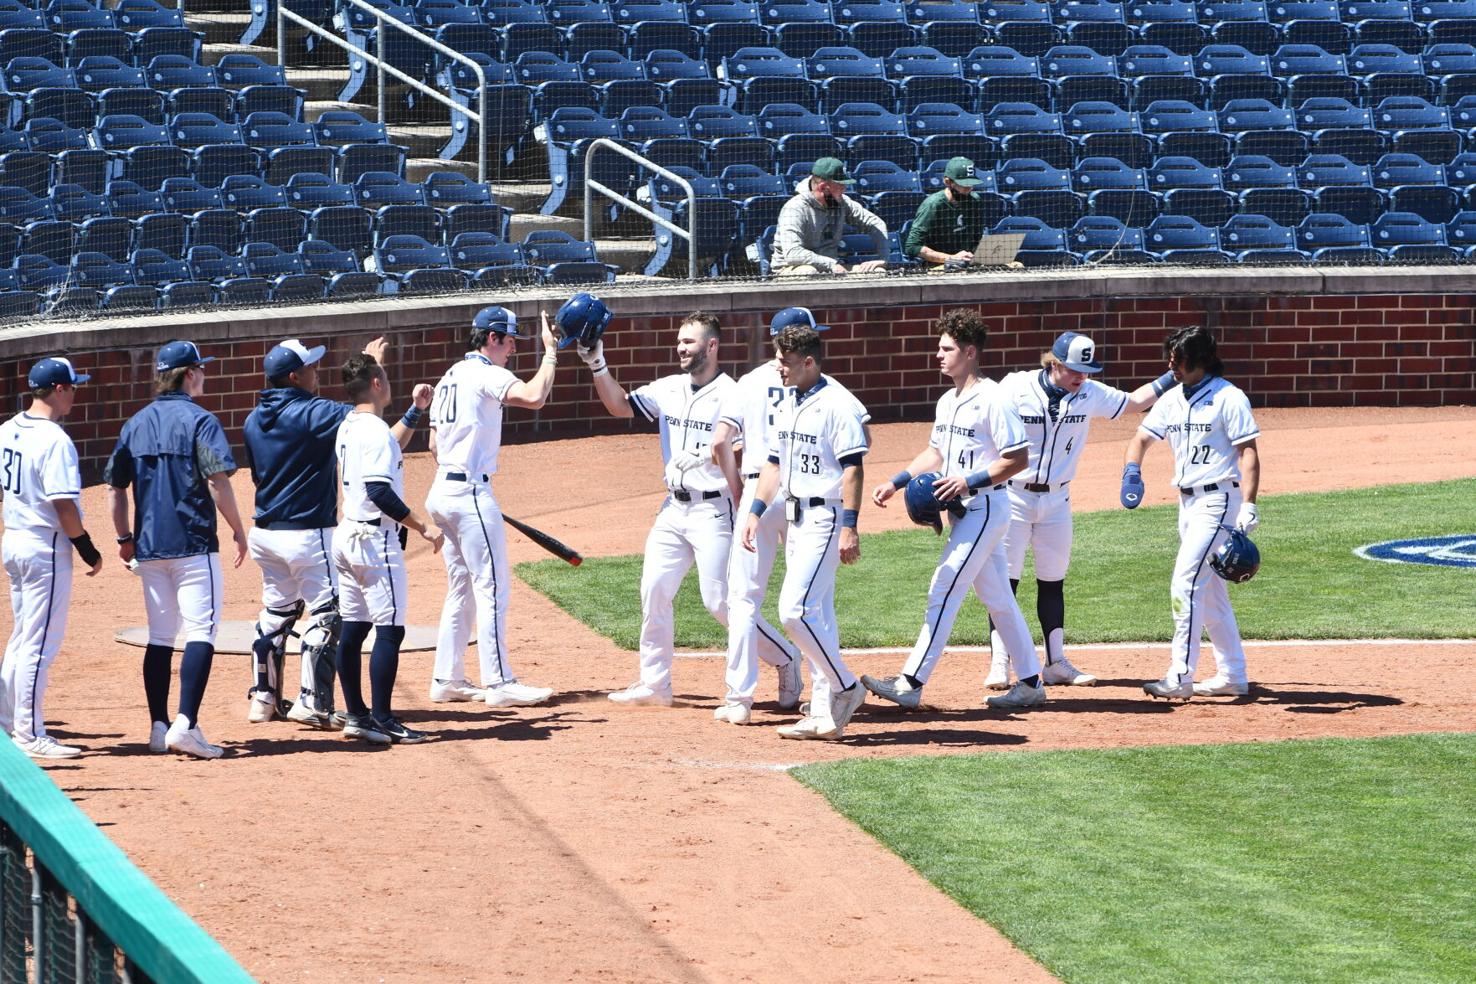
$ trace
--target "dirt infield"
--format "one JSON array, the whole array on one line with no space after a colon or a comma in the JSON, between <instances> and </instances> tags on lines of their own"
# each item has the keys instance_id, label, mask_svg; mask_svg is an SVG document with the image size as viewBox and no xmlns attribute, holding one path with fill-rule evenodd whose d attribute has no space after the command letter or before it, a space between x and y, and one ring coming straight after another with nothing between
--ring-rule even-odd
<instances>
[{"instance_id":1,"label":"dirt infield","mask_svg":"<svg viewBox=\"0 0 1476 984\"><path fill-rule=\"evenodd\" d=\"M1163 670L1161 647L1092 650L1077 660L1104 679L1094 690L1055 689L1046 709L1013 717L980 707L978 656L947 658L927 693L939 709L904 718L867 705L840 744L782 742L769 726L783 721L771 702L756 707L756 727L737 729L710 720L723 686L716 660L678 659L675 710L610 706L602 694L635 678L636 661L521 584L515 586L509 642L521 677L561 692L552 707L510 711L426 702L429 654L403 659L397 699L406 719L440 734L439 742L414 748L374 749L278 723L253 727L244 721L249 668L244 657L218 657L201 721L207 735L230 750L218 763L150 756L137 651L110 641L117 625L142 621L140 588L115 562L97 580L77 579L67 643L53 671L48 707L54 735L87 747L86 758L48 767L53 778L154 879L262 981L766 981L802 978L857 981L1050 981L1050 975L779 770L792 763L846 757L1475 730L1476 646L1259 646L1248 654L1257 700L1202 700L1179 708L1140 700L1139 684ZM1476 409L1261 411L1264 495L1476 475L1467 453ZM628 436L505 448L497 495L507 510L590 554L638 552L661 495L654 437ZM1132 424L1097 427L1073 492L1078 510L1114 506L1123 446ZM439 561L422 546L410 552L412 622L434 623L444 586ZM878 427L868 469L873 477L898 471L927 433L922 424ZM253 618L260 584L251 565L227 573L226 618ZM1155 449L1146 463L1150 502L1167 501L1168 455ZM424 455L407 462L409 499L422 502L432 469ZM101 541L108 530L101 490L87 490L84 506ZM903 525L902 512L866 507L863 531ZM857 658L858 672L894 670L896 656ZM542 556L537 547L509 531L514 561ZM238 475L237 496L249 507L249 481ZM878 576L863 564L841 576ZM887 940L885 961L866 942Z\"/></svg>"}]
</instances>

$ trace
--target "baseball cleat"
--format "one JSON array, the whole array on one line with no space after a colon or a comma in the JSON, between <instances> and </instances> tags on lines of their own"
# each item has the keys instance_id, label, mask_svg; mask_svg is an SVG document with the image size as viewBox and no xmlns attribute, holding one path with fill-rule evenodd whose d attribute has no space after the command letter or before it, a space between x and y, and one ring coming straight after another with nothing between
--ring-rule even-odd
<instances>
[{"instance_id":1,"label":"baseball cleat","mask_svg":"<svg viewBox=\"0 0 1476 984\"><path fill-rule=\"evenodd\" d=\"M321 712L314 709L300 699L295 701L285 716L289 720L323 730L341 730L342 722L335 722L334 717L330 712Z\"/></svg>"},{"instance_id":2,"label":"baseball cleat","mask_svg":"<svg viewBox=\"0 0 1476 984\"><path fill-rule=\"evenodd\" d=\"M277 709L275 695L269 691L253 690L250 695L247 719L249 723L268 723L275 717Z\"/></svg>"},{"instance_id":3,"label":"baseball cleat","mask_svg":"<svg viewBox=\"0 0 1476 984\"><path fill-rule=\"evenodd\" d=\"M833 692L830 697L831 713L831 721L834 725L832 734L825 737L839 738L856 711L865 701L867 688L858 681L852 684L850 688L837 692Z\"/></svg>"},{"instance_id":4,"label":"baseball cleat","mask_svg":"<svg viewBox=\"0 0 1476 984\"><path fill-rule=\"evenodd\" d=\"M343 735L347 738L358 738L376 744L390 744L393 739L370 715L357 715L344 713L343 717L344 721Z\"/></svg>"},{"instance_id":5,"label":"baseball cleat","mask_svg":"<svg viewBox=\"0 0 1476 984\"><path fill-rule=\"evenodd\" d=\"M22 741L18 739L12 739L15 745L28 756L34 759L59 759L74 758L82 755L82 748L60 744L49 736L39 736L27 741Z\"/></svg>"},{"instance_id":6,"label":"baseball cleat","mask_svg":"<svg viewBox=\"0 0 1476 984\"><path fill-rule=\"evenodd\" d=\"M792 710L799 704L804 685L801 670L799 657L795 656L785 665L778 667L779 687L778 707L782 710Z\"/></svg>"},{"instance_id":7,"label":"baseball cleat","mask_svg":"<svg viewBox=\"0 0 1476 984\"><path fill-rule=\"evenodd\" d=\"M1009 684L1010 668L1008 654L1003 652L994 655L991 660L991 666L984 685L986 689L997 690L1008 690Z\"/></svg>"},{"instance_id":8,"label":"baseball cleat","mask_svg":"<svg viewBox=\"0 0 1476 984\"><path fill-rule=\"evenodd\" d=\"M1150 698L1167 700L1171 702L1188 702L1193 695L1193 687L1190 682L1178 683L1171 683L1167 679L1151 681L1143 685L1143 690Z\"/></svg>"},{"instance_id":9,"label":"baseball cleat","mask_svg":"<svg viewBox=\"0 0 1476 984\"><path fill-rule=\"evenodd\" d=\"M799 740L830 740L838 736L834 722L827 718L808 716L791 725L778 727L777 732L781 738Z\"/></svg>"},{"instance_id":10,"label":"baseball cleat","mask_svg":"<svg viewBox=\"0 0 1476 984\"><path fill-rule=\"evenodd\" d=\"M1043 705L1048 699L1043 685L1032 686L1023 682L1018 682L1004 695L987 697L985 704L990 708L1004 710L1018 710Z\"/></svg>"},{"instance_id":11,"label":"baseball cleat","mask_svg":"<svg viewBox=\"0 0 1476 984\"><path fill-rule=\"evenodd\" d=\"M166 732L165 743L168 750L204 759L216 759L222 756L223 749L206 741L198 725L192 728L186 727L187 718L180 714Z\"/></svg>"},{"instance_id":12,"label":"baseball cleat","mask_svg":"<svg viewBox=\"0 0 1476 984\"><path fill-rule=\"evenodd\" d=\"M540 688L523 685L512 680L496 687L486 688L484 697L485 703L491 707L532 706L544 703L553 695L552 688Z\"/></svg>"},{"instance_id":13,"label":"baseball cleat","mask_svg":"<svg viewBox=\"0 0 1476 984\"><path fill-rule=\"evenodd\" d=\"M1097 678L1076 668L1070 661L1063 657L1044 667L1042 671L1042 680L1044 684L1053 685L1084 686L1094 686L1097 682Z\"/></svg>"},{"instance_id":14,"label":"baseball cleat","mask_svg":"<svg viewBox=\"0 0 1476 984\"><path fill-rule=\"evenodd\" d=\"M166 737L169 726L163 722L155 721L152 725L148 745L149 751L155 753L163 753L167 751Z\"/></svg>"},{"instance_id":15,"label":"baseball cleat","mask_svg":"<svg viewBox=\"0 0 1476 984\"><path fill-rule=\"evenodd\" d=\"M658 691L642 683L637 682L623 690L608 694L608 699L615 703L628 706L656 706L671 707L673 702L671 690Z\"/></svg>"},{"instance_id":16,"label":"baseball cleat","mask_svg":"<svg viewBox=\"0 0 1476 984\"><path fill-rule=\"evenodd\" d=\"M714 717L716 721L729 723L735 725L747 725L751 718L751 709L748 705L740 703L724 703L714 710Z\"/></svg>"},{"instance_id":17,"label":"baseball cleat","mask_svg":"<svg viewBox=\"0 0 1476 984\"><path fill-rule=\"evenodd\" d=\"M1249 687L1247 683L1233 683L1221 676L1216 676L1194 684L1192 690L1195 696L1246 696L1249 692Z\"/></svg>"},{"instance_id":18,"label":"baseball cleat","mask_svg":"<svg viewBox=\"0 0 1476 984\"><path fill-rule=\"evenodd\" d=\"M397 718L392 716L382 721L378 719L372 719L374 727L387 736L393 744L416 744L428 741L432 736L428 733L413 729L405 725Z\"/></svg>"},{"instance_id":19,"label":"baseball cleat","mask_svg":"<svg viewBox=\"0 0 1476 984\"><path fill-rule=\"evenodd\" d=\"M481 688L476 687L464 679L447 681L433 680L429 688L429 700L436 703L449 702L470 702L483 700L486 692Z\"/></svg>"},{"instance_id":20,"label":"baseball cleat","mask_svg":"<svg viewBox=\"0 0 1476 984\"><path fill-rule=\"evenodd\" d=\"M863 674L861 681L865 689L883 699L909 710L917 709L921 704L921 688L913 688L904 675L899 675L893 678L878 678Z\"/></svg>"}]
</instances>

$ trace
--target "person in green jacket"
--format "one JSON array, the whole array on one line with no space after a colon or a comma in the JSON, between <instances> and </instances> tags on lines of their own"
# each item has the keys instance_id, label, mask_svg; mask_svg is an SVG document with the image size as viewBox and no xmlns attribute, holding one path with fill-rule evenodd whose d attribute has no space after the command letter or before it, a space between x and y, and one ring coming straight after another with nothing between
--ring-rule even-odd
<instances>
[{"instance_id":1,"label":"person in green jacket","mask_svg":"<svg viewBox=\"0 0 1476 984\"><path fill-rule=\"evenodd\" d=\"M927 197L920 205L910 227L904 246L905 255L932 264L943 264L948 260L971 261L976 246L985 230L988 214L988 207L974 196L974 190L982 181L976 176L974 162L961 156L950 159L944 172L943 189Z\"/></svg>"}]
</instances>

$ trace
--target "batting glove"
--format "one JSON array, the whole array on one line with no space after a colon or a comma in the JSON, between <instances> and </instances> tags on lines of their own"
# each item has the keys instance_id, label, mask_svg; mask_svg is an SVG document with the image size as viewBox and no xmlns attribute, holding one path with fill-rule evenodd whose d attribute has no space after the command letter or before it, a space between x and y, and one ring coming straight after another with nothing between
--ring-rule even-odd
<instances>
[{"instance_id":1,"label":"batting glove","mask_svg":"<svg viewBox=\"0 0 1476 984\"><path fill-rule=\"evenodd\" d=\"M1134 463L1130 463L1125 466L1122 477L1120 496L1121 505L1128 509L1135 509L1141 504L1145 488L1141 475L1141 465Z\"/></svg>"},{"instance_id":2,"label":"batting glove","mask_svg":"<svg viewBox=\"0 0 1476 984\"><path fill-rule=\"evenodd\" d=\"M1236 529L1249 535L1255 532L1259 525L1258 507L1253 503L1246 502L1241 505L1235 524Z\"/></svg>"},{"instance_id":3,"label":"batting glove","mask_svg":"<svg viewBox=\"0 0 1476 984\"><path fill-rule=\"evenodd\" d=\"M674 454L670 461L679 471L684 473L689 469L703 465L710 459L702 454L689 451L684 451Z\"/></svg>"},{"instance_id":4,"label":"batting glove","mask_svg":"<svg viewBox=\"0 0 1476 984\"><path fill-rule=\"evenodd\" d=\"M593 347L577 346L577 353L595 375L607 370L607 364L603 354L603 343L600 339Z\"/></svg>"}]
</instances>

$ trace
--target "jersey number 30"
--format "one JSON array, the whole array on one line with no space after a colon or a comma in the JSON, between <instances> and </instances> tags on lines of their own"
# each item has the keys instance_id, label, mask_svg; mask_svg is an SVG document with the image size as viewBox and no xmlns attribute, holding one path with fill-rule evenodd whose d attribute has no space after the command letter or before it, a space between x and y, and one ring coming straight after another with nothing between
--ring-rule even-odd
<instances>
[{"instance_id":1,"label":"jersey number 30","mask_svg":"<svg viewBox=\"0 0 1476 984\"><path fill-rule=\"evenodd\" d=\"M3 470L3 487L5 492L18 494L22 492L21 485L22 457L20 452L6 447L3 451L3 460L0 460L0 470Z\"/></svg>"}]
</instances>

